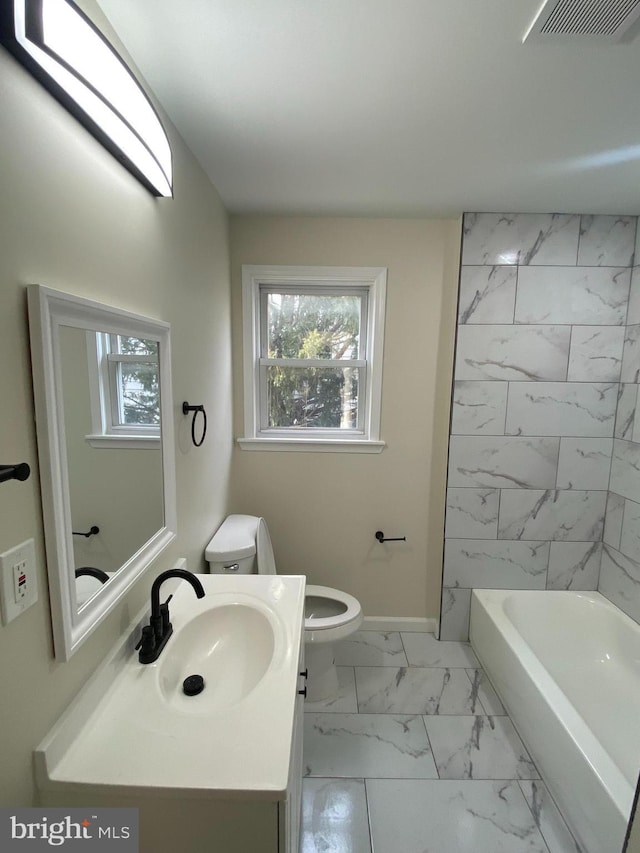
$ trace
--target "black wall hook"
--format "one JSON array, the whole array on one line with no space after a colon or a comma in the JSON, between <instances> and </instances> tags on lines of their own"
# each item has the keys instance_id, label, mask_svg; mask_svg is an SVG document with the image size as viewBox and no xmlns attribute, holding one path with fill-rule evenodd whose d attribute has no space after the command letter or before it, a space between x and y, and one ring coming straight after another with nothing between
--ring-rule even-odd
<instances>
[{"instance_id":1,"label":"black wall hook","mask_svg":"<svg viewBox=\"0 0 640 853\"><path fill-rule=\"evenodd\" d=\"M93 525L88 532L82 532L72 531L72 535L81 536L88 538L93 535L97 535L100 531L99 526Z\"/></svg>"},{"instance_id":2,"label":"black wall hook","mask_svg":"<svg viewBox=\"0 0 640 853\"><path fill-rule=\"evenodd\" d=\"M191 405L187 402L183 402L182 407L182 413L186 416L189 412L193 412L193 416L191 426L191 435L194 446L199 447L202 445L205 439L207 428L207 416L203 405ZM199 441L197 441L195 435L196 420L199 412L201 412L203 416L203 420L202 433Z\"/></svg>"},{"instance_id":3,"label":"black wall hook","mask_svg":"<svg viewBox=\"0 0 640 853\"><path fill-rule=\"evenodd\" d=\"M7 465L0 465L0 482L4 482L13 479L24 481L28 479L30 475L30 466L26 463L17 463L19 464Z\"/></svg>"},{"instance_id":4,"label":"black wall hook","mask_svg":"<svg viewBox=\"0 0 640 853\"><path fill-rule=\"evenodd\" d=\"M375 534L375 538L381 543L389 541L406 541L406 536L400 537L385 537L383 532L379 530Z\"/></svg>"}]
</instances>

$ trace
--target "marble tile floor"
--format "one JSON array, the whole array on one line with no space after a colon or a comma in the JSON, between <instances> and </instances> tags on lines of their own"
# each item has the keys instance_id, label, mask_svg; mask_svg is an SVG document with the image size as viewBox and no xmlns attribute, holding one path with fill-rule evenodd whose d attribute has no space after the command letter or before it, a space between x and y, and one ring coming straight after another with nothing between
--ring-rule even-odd
<instances>
[{"instance_id":1,"label":"marble tile floor","mask_svg":"<svg viewBox=\"0 0 640 853\"><path fill-rule=\"evenodd\" d=\"M488 682L469 644L456 642L438 642L431 633L361 631L336 646L340 693L331 700L305 704L303 803L300 853L574 853L582 853L559 813L495 691Z\"/></svg>"}]
</instances>

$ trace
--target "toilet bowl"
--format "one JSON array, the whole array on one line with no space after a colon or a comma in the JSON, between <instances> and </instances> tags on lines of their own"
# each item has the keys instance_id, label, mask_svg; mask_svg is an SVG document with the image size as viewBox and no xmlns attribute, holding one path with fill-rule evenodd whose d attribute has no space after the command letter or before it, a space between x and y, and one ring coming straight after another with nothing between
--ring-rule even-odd
<instances>
[{"instance_id":1,"label":"toilet bowl","mask_svg":"<svg viewBox=\"0 0 640 853\"><path fill-rule=\"evenodd\" d=\"M360 603L352 595L326 586L307 585L305 597L305 665L308 673L307 684L307 701L315 701L328 698L337 695L338 681L334 658L333 643L349 636L361 626L363 619ZM205 554L211 573L264 574L276 574L275 558L266 522L262 518L244 515L232 515L227 517L207 546Z\"/></svg>"}]
</instances>

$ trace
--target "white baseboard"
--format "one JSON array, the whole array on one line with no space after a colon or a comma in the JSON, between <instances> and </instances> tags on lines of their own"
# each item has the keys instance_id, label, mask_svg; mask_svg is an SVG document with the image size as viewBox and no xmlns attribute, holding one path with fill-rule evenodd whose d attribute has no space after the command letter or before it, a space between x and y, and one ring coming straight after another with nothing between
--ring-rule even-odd
<instances>
[{"instance_id":1,"label":"white baseboard","mask_svg":"<svg viewBox=\"0 0 640 853\"><path fill-rule=\"evenodd\" d=\"M396 631L411 632L421 632L438 633L438 620L434 618L416 617L387 617L381 616L369 617L365 617L360 630Z\"/></svg>"}]
</instances>

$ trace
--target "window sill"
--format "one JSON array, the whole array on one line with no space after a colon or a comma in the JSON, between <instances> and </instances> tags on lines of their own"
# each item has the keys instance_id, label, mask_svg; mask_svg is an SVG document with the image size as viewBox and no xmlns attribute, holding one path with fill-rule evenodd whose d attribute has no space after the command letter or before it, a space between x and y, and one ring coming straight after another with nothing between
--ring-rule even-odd
<instances>
[{"instance_id":1,"label":"window sill","mask_svg":"<svg viewBox=\"0 0 640 853\"><path fill-rule=\"evenodd\" d=\"M386 446L385 441L378 441L359 439L299 438L264 438L238 438L237 442L241 449L252 451L278 451L311 452L364 453L380 453Z\"/></svg>"},{"instance_id":2,"label":"window sill","mask_svg":"<svg viewBox=\"0 0 640 853\"><path fill-rule=\"evenodd\" d=\"M91 434L84 437L89 445L95 448L102 449L108 448L115 449L160 449L161 445L161 440L160 436L143 435L117 435Z\"/></svg>"}]
</instances>

